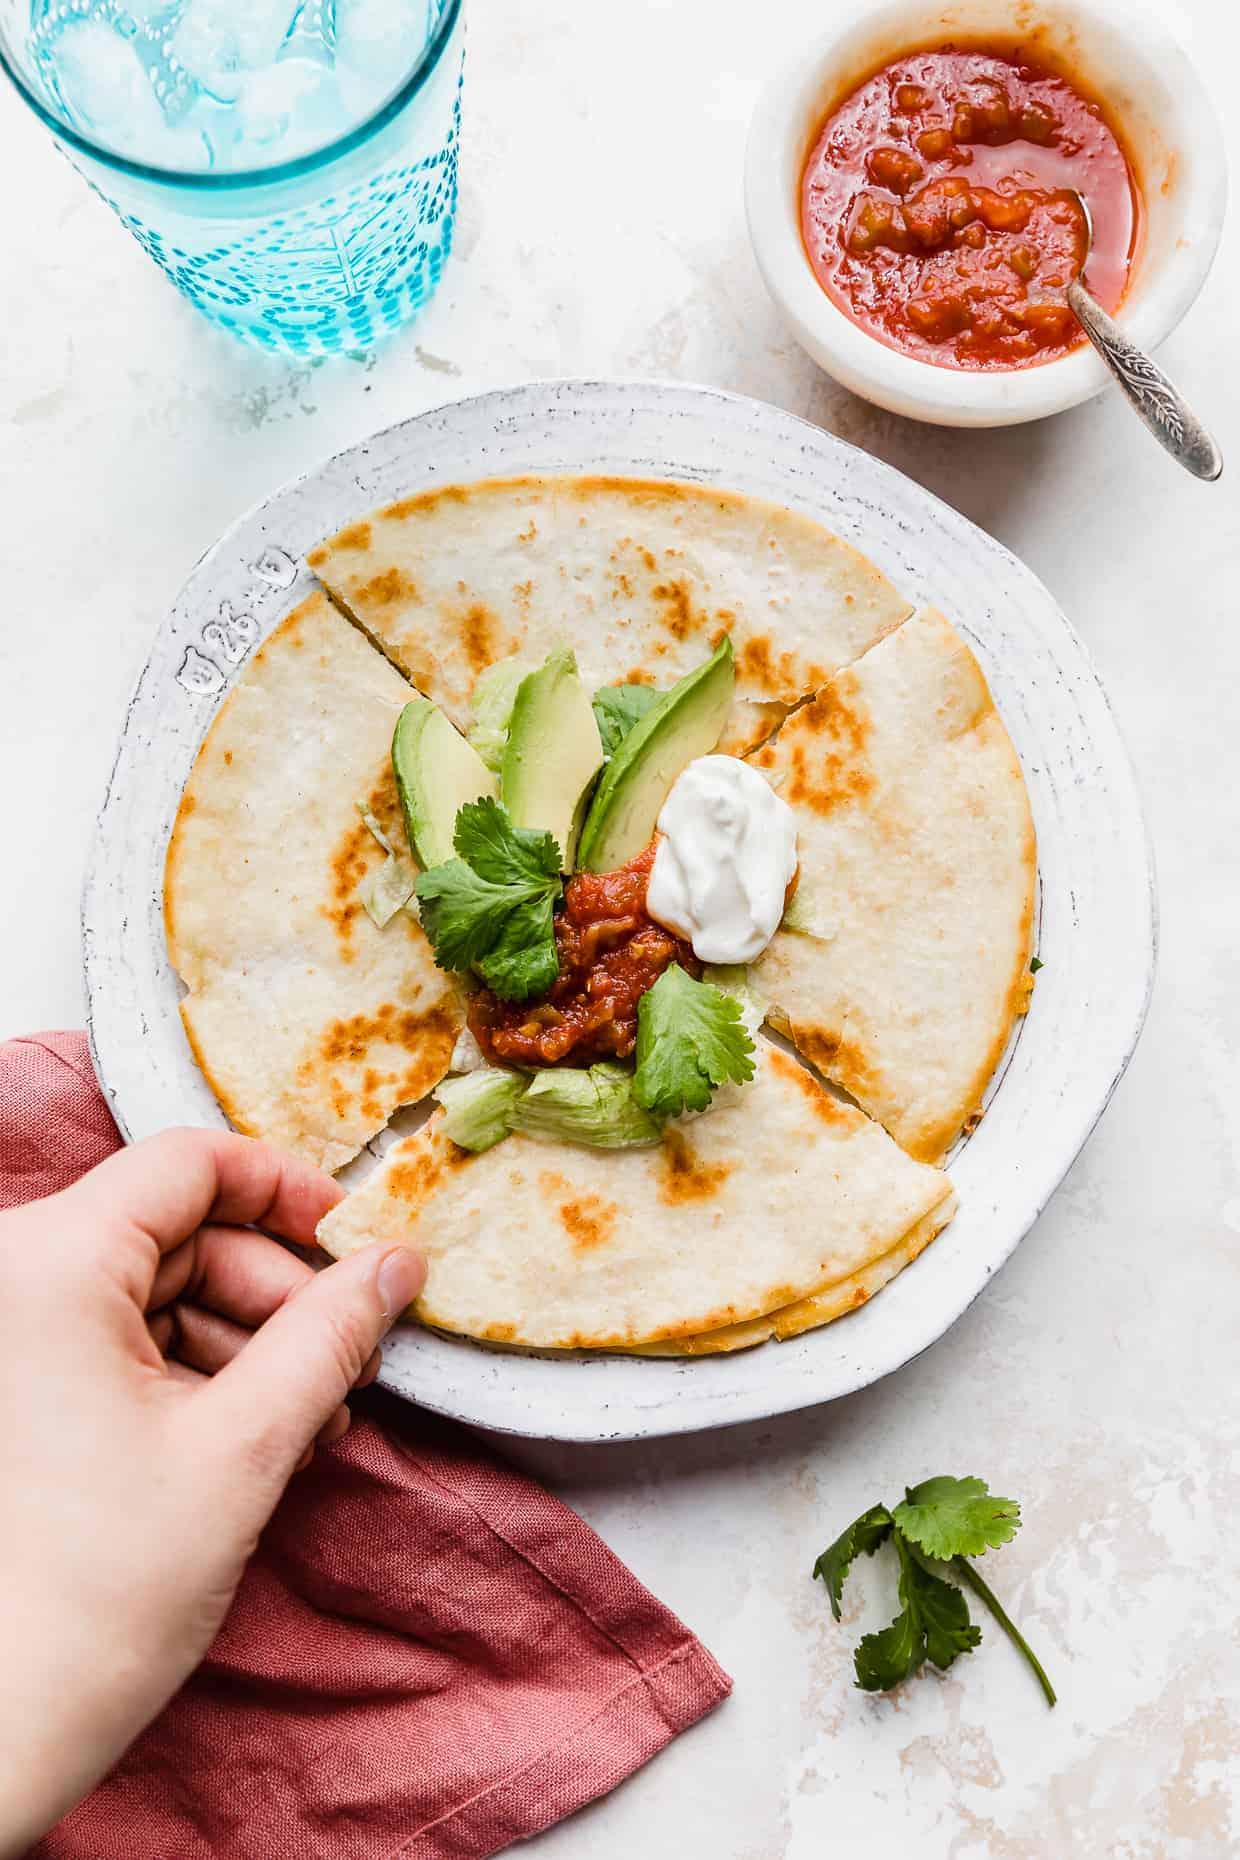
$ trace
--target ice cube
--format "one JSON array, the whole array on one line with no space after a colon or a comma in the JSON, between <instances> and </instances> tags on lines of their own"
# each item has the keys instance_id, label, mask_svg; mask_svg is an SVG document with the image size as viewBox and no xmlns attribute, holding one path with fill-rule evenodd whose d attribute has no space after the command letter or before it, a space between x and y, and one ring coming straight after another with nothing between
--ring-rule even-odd
<instances>
[{"instance_id":1,"label":"ice cube","mask_svg":"<svg viewBox=\"0 0 1240 1860\"><path fill-rule=\"evenodd\" d=\"M233 146L231 160L239 165L249 155L287 160L337 137L348 125L335 75L320 65L291 58L263 71L246 74L232 114Z\"/></svg>"},{"instance_id":2,"label":"ice cube","mask_svg":"<svg viewBox=\"0 0 1240 1860\"><path fill-rule=\"evenodd\" d=\"M427 0L345 0L338 0L336 15L336 46L338 59L360 74L385 81L387 90L394 90L413 66L427 39Z\"/></svg>"},{"instance_id":3,"label":"ice cube","mask_svg":"<svg viewBox=\"0 0 1240 1860\"><path fill-rule=\"evenodd\" d=\"M190 0L169 43L174 54L206 90L221 100L231 100L240 94L240 73L262 70L274 62L296 11L296 0Z\"/></svg>"},{"instance_id":4,"label":"ice cube","mask_svg":"<svg viewBox=\"0 0 1240 1860\"><path fill-rule=\"evenodd\" d=\"M54 65L59 95L72 120L107 143L142 160L166 167L197 169L207 165L207 152L197 130L171 122L153 84L164 66L142 33L123 33L107 18L67 20L46 47L43 55Z\"/></svg>"}]
</instances>

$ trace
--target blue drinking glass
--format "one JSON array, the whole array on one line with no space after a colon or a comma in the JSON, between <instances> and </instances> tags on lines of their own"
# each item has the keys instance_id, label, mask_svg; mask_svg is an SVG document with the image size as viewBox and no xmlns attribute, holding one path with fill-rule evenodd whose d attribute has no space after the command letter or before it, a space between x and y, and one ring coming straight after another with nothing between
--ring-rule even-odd
<instances>
[{"instance_id":1,"label":"blue drinking glass","mask_svg":"<svg viewBox=\"0 0 1240 1860\"><path fill-rule=\"evenodd\" d=\"M184 119L192 79L173 48L192 0L156 0L154 12L130 0L0 0L0 60L20 94L54 134L58 144L180 291L212 321L252 344L299 357L365 349L412 317L433 293L450 249L456 205L464 29L461 0L399 0L425 10L425 35L414 62L374 110L293 159L279 160L278 136L273 138L268 166L168 165L162 125ZM146 159L139 116L130 110L124 151L83 127L47 49L66 28L79 33L83 25L100 37L87 41L91 57L107 53L114 37L126 42L144 81L141 105L159 108L152 136L158 159ZM292 12L291 34L313 39L313 51L323 59L334 49L336 0L302 0Z\"/></svg>"}]
</instances>

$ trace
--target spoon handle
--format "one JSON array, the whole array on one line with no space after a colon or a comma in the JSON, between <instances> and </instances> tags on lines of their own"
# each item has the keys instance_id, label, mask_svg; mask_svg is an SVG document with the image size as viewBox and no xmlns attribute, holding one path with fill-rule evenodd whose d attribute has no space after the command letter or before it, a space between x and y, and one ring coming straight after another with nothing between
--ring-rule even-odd
<instances>
[{"instance_id":1,"label":"spoon handle","mask_svg":"<svg viewBox=\"0 0 1240 1860\"><path fill-rule=\"evenodd\" d=\"M1197 477L1211 482L1221 476L1224 459L1215 441L1165 375L1144 352L1134 345L1077 279L1070 282L1066 293L1069 305L1136 413L1169 453Z\"/></svg>"}]
</instances>

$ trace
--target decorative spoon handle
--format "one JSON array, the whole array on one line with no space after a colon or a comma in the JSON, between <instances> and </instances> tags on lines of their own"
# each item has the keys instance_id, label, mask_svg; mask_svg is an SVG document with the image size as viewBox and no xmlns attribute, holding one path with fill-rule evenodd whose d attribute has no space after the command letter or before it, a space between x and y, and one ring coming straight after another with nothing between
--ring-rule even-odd
<instances>
[{"instance_id":1,"label":"decorative spoon handle","mask_svg":"<svg viewBox=\"0 0 1240 1860\"><path fill-rule=\"evenodd\" d=\"M1223 457L1215 441L1165 375L1144 352L1134 345L1077 279L1068 285L1066 300L1136 413L1169 453L1198 478L1215 481L1223 470Z\"/></svg>"}]
</instances>

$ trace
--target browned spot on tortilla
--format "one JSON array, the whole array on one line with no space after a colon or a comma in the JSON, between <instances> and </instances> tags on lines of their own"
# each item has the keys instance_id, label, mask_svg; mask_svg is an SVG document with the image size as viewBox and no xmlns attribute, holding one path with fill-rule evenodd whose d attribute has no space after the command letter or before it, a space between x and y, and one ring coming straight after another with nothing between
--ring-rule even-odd
<instances>
[{"instance_id":1,"label":"browned spot on tortilla","mask_svg":"<svg viewBox=\"0 0 1240 1860\"><path fill-rule=\"evenodd\" d=\"M371 523L366 520L361 520L338 532L333 545L336 550L364 550L370 547L372 535Z\"/></svg>"},{"instance_id":2,"label":"browned spot on tortilla","mask_svg":"<svg viewBox=\"0 0 1240 1860\"><path fill-rule=\"evenodd\" d=\"M776 756L782 755L790 774L781 798L824 815L843 802L861 799L875 787L867 750L871 724L862 705L853 708L847 700L856 694L856 680L845 674L833 685L827 685L789 719L775 740Z\"/></svg>"},{"instance_id":3,"label":"browned spot on tortilla","mask_svg":"<svg viewBox=\"0 0 1240 1860\"><path fill-rule=\"evenodd\" d=\"M524 609L528 609L533 596L534 584L532 578L514 585L513 594L515 602Z\"/></svg>"},{"instance_id":4,"label":"browned spot on tortilla","mask_svg":"<svg viewBox=\"0 0 1240 1860\"><path fill-rule=\"evenodd\" d=\"M768 635L754 635L745 641L737 657L736 663L738 676L748 684L756 684L760 689L771 691L777 689L774 658L771 641Z\"/></svg>"},{"instance_id":5,"label":"browned spot on tortilla","mask_svg":"<svg viewBox=\"0 0 1240 1860\"><path fill-rule=\"evenodd\" d=\"M539 536L536 522L531 515L527 529L518 533L517 540L525 545L532 542Z\"/></svg>"},{"instance_id":6,"label":"browned spot on tortilla","mask_svg":"<svg viewBox=\"0 0 1240 1860\"><path fill-rule=\"evenodd\" d=\"M476 602L469 607L461 624L461 642L469 665L475 673L479 673L501 655L496 648L496 618L485 605Z\"/></svg>"},{"instance_id":7,"label":"browned spot on tortilla","mask_svg":"<svg viewBox=\"0 0 1240 1860\"><path fill-rule=\"evenodd\" d=\"M653 685L654 681L653 675L645 668L639 666L626 673L621 683L649 685Z\"/></svg>"},{"instance_id":8,"label":"browned spot on tortilla","mask_svg":"<svg viewBox=\"0 0 1240 1860\"><path fill-rule=\"evenodd\" d=\"M498 1343L505 1343L513 1341L516 1336L516 1329L514 1325L507 1323L493 1323L485 1326L478 1334L483 1340Z\"/></svg>"},{"instance_id":9,"label":"browned spot on tortilla","mask_svg":"<svg viewBox=\"0 0 1240 1860\"><path fill-rule=\"evenodd\" d=\"M385 507L380 513L383 517L396 521L400 521L416 514L430 514L440 503L466 504L470 499L470 487L450 485L412 495Z\"/></svg>"},{"instance_id":10,"label":"browned spot on tortilla","mask_svg":"<svg viewBox=\"0 0 1240 1860\"><path fill-rule=\"evenodd\" d=\"M226 766L231 767L233 760L233 753L229 750L225 750L223 756L223 760Z\"/></svg>"},{"instance_id":11,"label":"browned spot on tortilla","mask_svg":"<svg viewBox=\"0 0 1240 1860\"><path fill-rule=\"evenodd\" d=\"M746 686L770 695L790 700L799 697L825 677L820 667L803 668L797 654L788 648L776 654L770 634L756 634L750 636L738 650L736 663L738 680Z\"/></svg>"},{"instance_id":12,"label":"browned spot on tortilla","mask_svg":"<svg viewBox=\"0 0 1240 1860\"><path fill-rule=\"evenodd\" d=\"M318 545L307 554L307 563L312 567L321 566L328 558L328 550L326 545Z\"/></svg>"},{"instance_id":13,"label":"browned spot on tortilla","mask_svg":"<svg viewBox=\"0 0 1240 1860\"><path fill-rule=\"evenodd\" d=\"M332 1022L297 1069L296 1082L301 1098L326 1098L334 1115L343 1121L356 1113L377 1129L398 1105L418 1102L446 1073L461 1021L452 1001L441 1000L424 1014L386 1003L373 1014L359 1014ZM380 1068L391 1047L403 1053L407 1062L386 1070Z\"/></svg>"},{"instance_id":14,"label":"browned spot on tortilla","mask_svg":"<svg viewBox=\"0 0 1240 1860\"><path fill-rule=\"evenodd\" d=\"M561 1222L572 1240L575 1251L585 1252L605 1243L613 1237L619 1210L616 1205L593 1194L585 1194L561 1204L558 1211Z\"/></svg>"},{"instance_id":15,"label":"browned spot on tortilla","mask_svg":"<svg viewBox=\"0 0 1240 1860\"><path fill-rule=\"evenodd\" d=\"M197 808L197 798L192 792L186 792L183 797L179 811L182 820L188 818Z\"/></svg>"},{"instance_id":16,"label":"browned spot on tortilla","mask_svg":"<svg viewBox=\"0 0 1240 1860\"><path fill-rule=\"evenodd\" d=\"M415 1208L422 1207L442 1178L442 1168L440 1158L428 1148L393 1165L387 1176L387 1190L392 1197Z\"/></svg>"},{"instance_id":17,"label":"browned spot on tortilla","mask_svg":"<svg viewBox=\"0 0 1240 1860\"><path fill-rule=\"evenodd\" d=\"M555 1171L546 1170L541 1172L538 1177L539 1188L547 1195L552 1196L567 1191L570 1185L564 1177Z\"/></svg>"},{"instance_id":18,"label":"browned spot on tortilla","mask_svg":"<svg viewBox=\"0 0 1240 1860\"><path fill-rule=\"evenodd\" d=\"M420 1072L424 1053L428 1046L455 1040L456 1017L448 1003L441 1001L424 1014L386 1002L371 1014L361 1013L332 1022L324 1032L320 1046L320 1059L330 1064L344 1061L360 1064L373 1059L373 1045L393 1046L416 1058Z\"/></svg>"},{"instance_id":19,"label":"browned spot on tortilla","mask_svg":"<svg viewBox=\"0 0 1240 1860\"><path fill-rule=\"evenodd\" d=\"M651 591L653 598L662 604L661 624L676 639L683 641L706 626L706 615L694 612L688 583L683 580L658 583Z\"/></svg>"},{"instance_id":20,"label":"browned spot on tortilla","mask_svg":"<svg viewBox=\"0 0 1240 1860\"><path fill-rule=\"evenodd\" d=\"M666 1203L673 1204L708 1199L716 1194L732 1171L732 1165L724 1162L710 1163L703 1161L680 1130L669 1130L665 1135L660 1150L661 1175L660 1198Z\"/></svg>"},{"instance_id":21,"label":"browned spot on tortilla","mask_svg":"<svg viewBox=\"0 0 1240 1860\"><path fill-rule=\"evenodd\" d=\"M357 888L371 866L386 856L361 816L348 828L331 856L329 867L329 903L320 909L334 927L343 945L348 946L361 909L355 898ZM380 774L367 799L367 805L382 829L398 848L405 846L403 819L391 764L385 760ZM342 952L348 960L347 946Z\"/></svg>"},{"instance_id":22,"label":"browned spot on tortilla","mask_svg":"<svg viewBox=\"0 0 1240 1860\"><path fill-rule=\"evenodd\" d=\"M390 606L403 599L416 599L418 590L415 583L399 568L392 567L377 574L357 589L353 598L360 606L383 607Z\"/></svg>"},{"instance_id":23,"label":"browned spot on tortilla","mask_svg":"<svg viewBox=\"0 0 1240 1860\"><path fill-rule=\"evenodd\" d=\"M816 1117L829 1126L846 1128L854 1121L850 1111L800 1064L784 1052L773 1048L769 1056L772 1067L778 1074L794 1084L803 1095ZM840 1042L835 1045L836 1055L840 1050Z\"/></svg>"},{"instance_id":24,"label":"browned spot on tortilla","mask_svg":"<svg viewBox=\"0 0 1240 1860\"><path fill-rule=\"evenodd\" d=\"M657 568L657 562L655 557L649 549L643 548L640 551L643 562L648 571L653 574Z\"/></svg>"},{"instance_id":25,"label":"browned spot on tortilla","mask_svg":"<svg viewBox=\"0 0 1240 1860\"><path fill-rule=\"evenodd\" d=\"M795 1043L806 1059L826 1076L837 1080L855 1095L860 1096L875 1083L869 1058L862 1048L831 1029L796 1022L791 1029Z\"/></svg>"}]
</instances>

